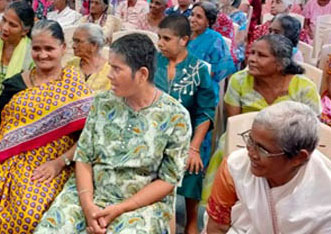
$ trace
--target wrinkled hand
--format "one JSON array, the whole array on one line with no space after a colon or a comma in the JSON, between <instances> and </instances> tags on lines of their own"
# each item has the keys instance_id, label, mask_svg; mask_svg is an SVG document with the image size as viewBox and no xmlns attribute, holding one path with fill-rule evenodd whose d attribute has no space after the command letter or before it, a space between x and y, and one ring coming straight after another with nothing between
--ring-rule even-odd
<instances>
[{"instance_id":1,"label":"wrinkled hand","mask_svg":"<svg viewBox=\"0 0 331 234\"><path fill-rule=\"evenodd\" d=\"M191 175L194 171L197 175L198 174L200 170L201 172L203 169L203 164L199 153L191 149L189 151L189 156L187 161L186 170L188 170Z\"/></svg>"},{"instance_id":2,"label":"wrinkled hand","mask_svg":"<svg viewBox=\"0 0 331 234\"><path fill-rule=\"evenodd\" d=\"M107 228L107 227L110 223L124 212L120 207L119 205L111 205L102 210L101 210L93 214L93 217L97 219L102 228Z\"/></svg>"},{"instance_id":3,"label":"wrinkled hand","mask_svg":"<svg viewBox=\"0 0 331 234\"><path fill-rule=\"evenodd\" d=\"M97 218L94 217L94 213L95 214L101 211L101 209L97 206L94 204L92 204L90 205L84 209L85 218L87 223L87 226L86 231L91 234L102 234L106 233L106 228L101 226Z\"/></svg>"},{"instance_id":4,"label":"wrinkled hand","mask_svg":"<svg viewBox=\"0 0 331 234\"><path fill-rule=\"evenodd\" d=\"M38 167L34 170L32 175L31 180L38 180L39 184L40 183L44 181L47 183L51 182L62 170L65 166L64 162L63 162L62 158L57 158L57 159L45 162L45 163Z\"/></svg>"}]
</instances>

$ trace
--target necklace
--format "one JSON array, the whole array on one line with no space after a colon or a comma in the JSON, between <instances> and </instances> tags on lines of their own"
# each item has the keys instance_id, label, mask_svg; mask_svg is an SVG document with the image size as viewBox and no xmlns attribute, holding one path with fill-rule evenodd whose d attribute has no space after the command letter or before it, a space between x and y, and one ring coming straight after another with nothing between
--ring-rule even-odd
<instances>
[{"instance_id":1,"label":"necklace","mask_svg":"<svg viewBox=\"0 0 331 234\"><path fill-rule=\"evenodd\" d=\"M29 80L33 87L37 85L39 85L35 83L36 77L36 68L34 68L30 71L29 76ZM62 76L62 72L63 74L62 70L60 74L56 79L50 79L53 80L60 80ZM51 82L48 80L44 81L41 83Z\"/></svg>"},{"instance_id":2,"label":"necklace","mask_svg":"<svg viewBox=\"0 0 331 234\"><path fill-rule=\"evenodd\" d=\"M36 69L32 69L29 74L29 80L33 87L35 86L34 80L35 70Z\"/></svg>"},{"instance_id":3,"label":"necklace","mask_svg":"<svg viewBox=\"0 0 331 234\"><path fill-rule=\"evenodd\" d=\"M149 104L145 106L140 108L139 110L150 106L153 105L156 100L157 96L158 90L157 88L154 88L154 92L152 100ZM124 102L130 106L130 104L128 102L126 96L124 99Z\"/></svg>"}]
</instances>

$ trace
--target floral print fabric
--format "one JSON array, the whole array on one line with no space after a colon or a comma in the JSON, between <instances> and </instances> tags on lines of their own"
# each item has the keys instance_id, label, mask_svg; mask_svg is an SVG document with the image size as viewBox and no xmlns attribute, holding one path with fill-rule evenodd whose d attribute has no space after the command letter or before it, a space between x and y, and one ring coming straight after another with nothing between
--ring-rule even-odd
<instances>
[{"instance_id":1,"label":"floral print fabric","mask_svg":"<svg viewBox=\"0 0 331 234\"><path fill-rule=\"evenodd\" d=\"M159 179L178 186L182 179L191 136L191 126L188 112L174 99L166 94L162 94L154 104L137 112L128 107L122 98L116 97L110 92L103 92L96 96L89 115L87 122L79 140L74 160L92 165L94 186L94 203L102 208L112 204L118 203L132 196L154 180ZM55 201L50 209L44 216L35 233L85 233L86 226L83 212L80 206L76 188L73 178L67 185ZM168 233L168 223L172 215L174 199L174 192L159 202L124 214L115 219L108 227L108 233Z\"/></svg>"}]
</instances>

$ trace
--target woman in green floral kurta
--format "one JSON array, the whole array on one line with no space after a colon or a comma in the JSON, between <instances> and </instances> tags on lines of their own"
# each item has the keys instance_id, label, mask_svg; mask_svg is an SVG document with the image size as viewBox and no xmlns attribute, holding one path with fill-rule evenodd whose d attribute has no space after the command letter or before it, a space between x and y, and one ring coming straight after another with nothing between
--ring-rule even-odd
<instances>
[{"instance_id":1,"label":"woman in green floral kurta","mask_svg":"<svg viewBox=\"0 0 331 234\"><path fill-rule=\"evenodd\" d=\"M122 38L113 44L110 55L110 64L112 68L109 76L112 82L113 92L103 92L96 96L84 129L79 140L74 160L76 164L76 187L73 177L67 184L44 216L35 233L94 233L98 232L103 233L169 233L169 221L172 215L174 196L174 187L180 183L184 172L184 167L191 135L191 126L188 112L176 100L156 89L152 83L153 72L149 76L149 70L153 71L153 66L149 69L144 65L134 72L134 66L131 62L135 63L136 55L153 63L155 49L148 37L138 34L132 34ZM139 100L147 100L146 104L137 105ZM88 205L87 199L91 199L92 205ZM86 174L81 173L87 168ZM131 73L126 73L128 67ZM125 53L130 53L131 58Z\"/></svg>"}]
</instances>

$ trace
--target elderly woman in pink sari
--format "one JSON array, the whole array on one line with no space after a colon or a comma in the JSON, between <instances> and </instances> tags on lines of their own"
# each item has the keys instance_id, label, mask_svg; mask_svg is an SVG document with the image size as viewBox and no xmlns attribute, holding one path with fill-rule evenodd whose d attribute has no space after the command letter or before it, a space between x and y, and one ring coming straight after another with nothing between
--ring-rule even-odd
<instances>
[{"instance_id":1,"label":"elderly woman in pink sari","mask_svg":"<svg viewBox=\"0 0 331 234\"><path fill-rule=\"evenodd\" d=\"M284 233L288 234L301 233L307 233L322 234L331 233L331 185L331 163L329 159L317 150L319 121L314 112L306 104L290 101L284 101L266 108L256 115L251 129L244 131L241 135L246 144L246 148L234 152L224 160L216 176L211 196L208 202L207 210L209 217L207 228L208 233L246 233L250 234L257 233Z\"/></svg>"}]
</instances>

